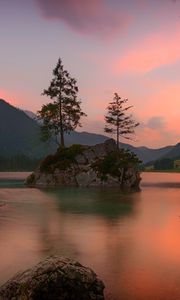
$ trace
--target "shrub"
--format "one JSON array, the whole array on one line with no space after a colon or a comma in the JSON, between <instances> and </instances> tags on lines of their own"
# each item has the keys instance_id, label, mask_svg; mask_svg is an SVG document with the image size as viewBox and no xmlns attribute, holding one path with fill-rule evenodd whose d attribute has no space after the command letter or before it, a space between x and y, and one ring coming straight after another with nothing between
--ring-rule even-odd
<instances>
[{"instance_id":1,"label":"shrub","mask_svg":"<svg viewBox=\"0 0 180 300\"><path fill-rule=\"evenodd\" d=\"M121 175L121 169L124 168L133 167L139 164L140 162L136 155L128 150L121 149L121 150L113 152L108 155L102 159L100 159L93 164L92 166L94 170L98 171L98 172L100 176L101 180L107 180L107 174L108 174L115 177L120 177Z\"/></svg>"},{"instance_id":2,"label":"shrub","mask_svg":"<svg viewBox=\"0 0 180 300\"><path fill-rule=\"evenodd\" d=\"M61 147L60 146L54 155L49 155L41 162L40 167L40 171L43 172L54 172L52 171L56 168L58 168L61 170L65 170L73 163L75 163L75 157L79 154L81 154L83 150L83 146L76 144L78 145L73 145L67 148Z\"/></svg>"},{"instance_id":3,"label":"shrub","mask_svg":"<svg viewBox=\"0 0 180 300\"><path fill-rule=\"evenodd\" d=\"M36 174L32 173L27 177L26 182L29 186L30 185L35 183L35 175Z\"/></svg>"}]
</instances>

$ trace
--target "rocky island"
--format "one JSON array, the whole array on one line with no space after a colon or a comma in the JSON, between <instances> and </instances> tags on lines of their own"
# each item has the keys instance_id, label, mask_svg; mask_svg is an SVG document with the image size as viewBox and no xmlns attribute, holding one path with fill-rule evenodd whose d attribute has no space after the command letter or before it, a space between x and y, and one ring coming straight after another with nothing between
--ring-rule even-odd
<instances>
[{"instance_id":1,"label":"rocky island","mask_svg":"<svg viewBox=\"0 0 180 300\"><path fill-rule=\"evenodd\" d=\"M0 288L0 299L3 300L81 300L104 300L104 284L90 268L82 266L80 263L69 258L57 256L51 256L41 262L33 268L17 274Z\"/></svg>"},{"instance_id":2,"label":"rocky island","mask_svg":"<svg viewBox=\"0 0 180 300\"><path fill-rule=\"evenodd\" d=\"M98 144L93 146L75 145L65 148L60 147L55 154L49 155L43 160L41 162L37 169L27 178L26 182L27 186L32 187L74 186L83 187L97 187L101 186L126 188L131 189L139 189L140 175L137 169L137 167L139 160L136 155L129 151L123 149L117 150L116 142L112 139L108 139L105 143Z\"/></svg>"}]
</instances>

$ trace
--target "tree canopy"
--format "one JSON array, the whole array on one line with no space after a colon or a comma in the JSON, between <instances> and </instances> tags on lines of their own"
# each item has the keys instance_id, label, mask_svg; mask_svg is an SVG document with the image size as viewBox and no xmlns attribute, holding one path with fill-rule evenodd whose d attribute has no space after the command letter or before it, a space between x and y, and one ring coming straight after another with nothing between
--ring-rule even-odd
<instances>
[{"instance_id":1,"label":"tree canopy","mask_svg":"<svg viewBox=\"0 0 180 300\"><path fill-rule=\"evenodd\" d=\"M53 78L50 83L49 87L43 91L42 95L45 95L51 98L54 101L44 105L43 105L40 111L38 111L38 117L42 122L42 136L44 140L47 140L54 136L58 145L64 146L64 133L69 133L74 130L77 126L81 126L80 118L87 115L81 110L81 101L77 98L78 91L77 80L71 77L68 71L64 70L64 67L60 58L59 58L56 66L53 71Z\"/></svg>"},{"instance_id":2,"label":"tree canopy","mask_svg":"<svg viewBox=\"0 0 180 300\"><path fill-rule=\"evenodd\" d=\"M116 141L118 150L119 148L119 137L123 137L127 139L132 139L131 135L136 133L135 132L135 128L140 124L133 120L132 115L127 115L127 111L133 107L131 106L125 106L126 102L127 103L128 99L123 99L116 93L114 93L113 101L109 103L108 107L107 108L107 113L105 116L105 120L106 124L104 129L106 133L111 133L115 135L116 135Z\"/></svg>"}]
</instances>

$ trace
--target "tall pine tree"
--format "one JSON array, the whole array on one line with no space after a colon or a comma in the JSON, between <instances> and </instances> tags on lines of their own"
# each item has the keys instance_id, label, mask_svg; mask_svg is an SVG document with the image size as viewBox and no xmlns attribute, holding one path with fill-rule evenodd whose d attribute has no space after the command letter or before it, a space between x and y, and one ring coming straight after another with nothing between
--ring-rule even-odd
<instances>
[{"instance_id":1,"label":"tall pine tree","mask_svg":"<svg viewBox=\"0 0 180 300\"><path fill-rule=\"evenodd\" d=\"M59 58L56 66L53 72L53 78L50 83L48 89L44 89L42 95L45 95L51 98L53 102L43 105L40 111L38 111L38 117L42 122L42 135L44 140L47 140L52 137L55 137L57 145L64 147L64 134L69 133L74 130L77 126L81 127L80 118L87 115L81 110L81 101L77 99L78 88L77 84L76 79L72 78L68 72L69 71L64 70L64 67L60 58Z\"/></svg>"},{"instance_id":2,"label":"tall pine tree","mask_svg":"<svg viewBox=\"0 0 180 300\"><path fill-rule=\"evenodd\" d=\"M121 136L127 139L131 139L131 135L135 133L135 129L139 124L132 119L132 115L127 115L126 112L133 106L128 106L124 107L124 106L128 100L129 99L123 99L116 93L114 93L113 101L109 103L109 104L107 108L107 113L105 116L105 120L106 124L104 129L106 133L111 133L115 135L116 135L116 141L118 150L119 148L119 140Z\"/></svg>"}]
</instances>

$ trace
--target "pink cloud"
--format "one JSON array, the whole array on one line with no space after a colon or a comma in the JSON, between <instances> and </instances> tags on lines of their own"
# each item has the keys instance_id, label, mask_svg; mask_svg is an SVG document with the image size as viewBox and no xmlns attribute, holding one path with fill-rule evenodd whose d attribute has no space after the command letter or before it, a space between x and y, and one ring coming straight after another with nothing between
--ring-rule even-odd
<instances>
[{"instance_id":1,"label":"pink cloud","mask_svg":"<svg viewBox=\"0 0 180 300\"><path fill-rule=\"evenodd\" d=\"M133 118L142 124L136 130L136 135L132 137L134 141L128 141L135 146L140 146L144 145L150 147L155 148L178 143L180 139L179 119L180 111L179 103L180 87L178 84L172 84L161 82L159 82L155 89L153 86L153 81L151 81L150 88L151 93L149 93L149 88L147 94L140 97L138 92L135 96L132 90L127 88L120 92L122 97L128 95L129 100L129 104L135 105L132 110ZM97 89L95 92L95 97L92 95L92 101L88 101L85 111L87 111L89 116L83 120L83 126L82 130L104 134L105 134L103 130L105 124L103 115L106 113L106 107L109 101L112 100L113 90L111 90L104 95L102 94L97 97ZM128 140L122 139L122 142L126 143ZM92 90L91 90L86 93L88 94L92 94ZM95 106L90 105L92 102L96 104ZM146 86L143 80L142 85Z\"/></svg>"},{"instance_id":2,"label":"pink cloud","mask_svg":"<svg viewBox=\"0 0 180 300\"><path fill-rule=\"evenodd\" d=\"M93 0L89 1L79 0L45 0L36 0L41 10L44 17L48 19L53 19L57 20L62 21L72 29L82 34L87 34L106 37L110 37L114 36L118 33L124 31L130 22L131 21L131 17L121 11L118 12L109 5L103 0Z\"/></svg>"},{"instance_id":3,"label":"pink cloud","mask_svg":"<svg viewBox=\"0 0 180 300\"><path fill-rule=\"evenodd\" d=\"M130 73L145 73L164 65L172 64L173 63L180 59L180 39L179 41L180 32L179 28L173 32L161 32L152 34L142 41L140 40L137 41L137 44L132 47L117 60L115 62L113 67L115 71L121 73L125 72Z\"/></svg>"},{"instance_id":4,"label":"pink cloud","mask_svg":"<svg viewBox=\"0 0 180 300\"><path fill-rule=\"evenodd\" d=\"M144 112L144 116L147 116L147 114L153 116L154 114L159 115L165 116L169 120L173 120L180 116L180 102L179 98L180 92L180 88L179 84L166 84L166 86L165 86L162 81L162 85L160 89L160 90L153 94L153 93L149 96L147 96L147 100L146 111ZM178 124L177 122L176 127L179 128Z\"/></svg>"},{"instance_id":5,"label":"pink cloud","mask_svg":"<svg viewBox=\"0 0 180 300\"><path fill-rule=\"evenodd\" d=\"M179 104L180 86L177 84L170 84L165 86L163 82L161 87L158 91L146 96L146 106L144 110L139 112L139 119L144 121L145 125L138 129L137 128L137 132L138 144L144 144L155 148L167 145L168 144L177 144L180 140L180 133L179 122L180 108Z\"/></svg>"}]
</instances>

